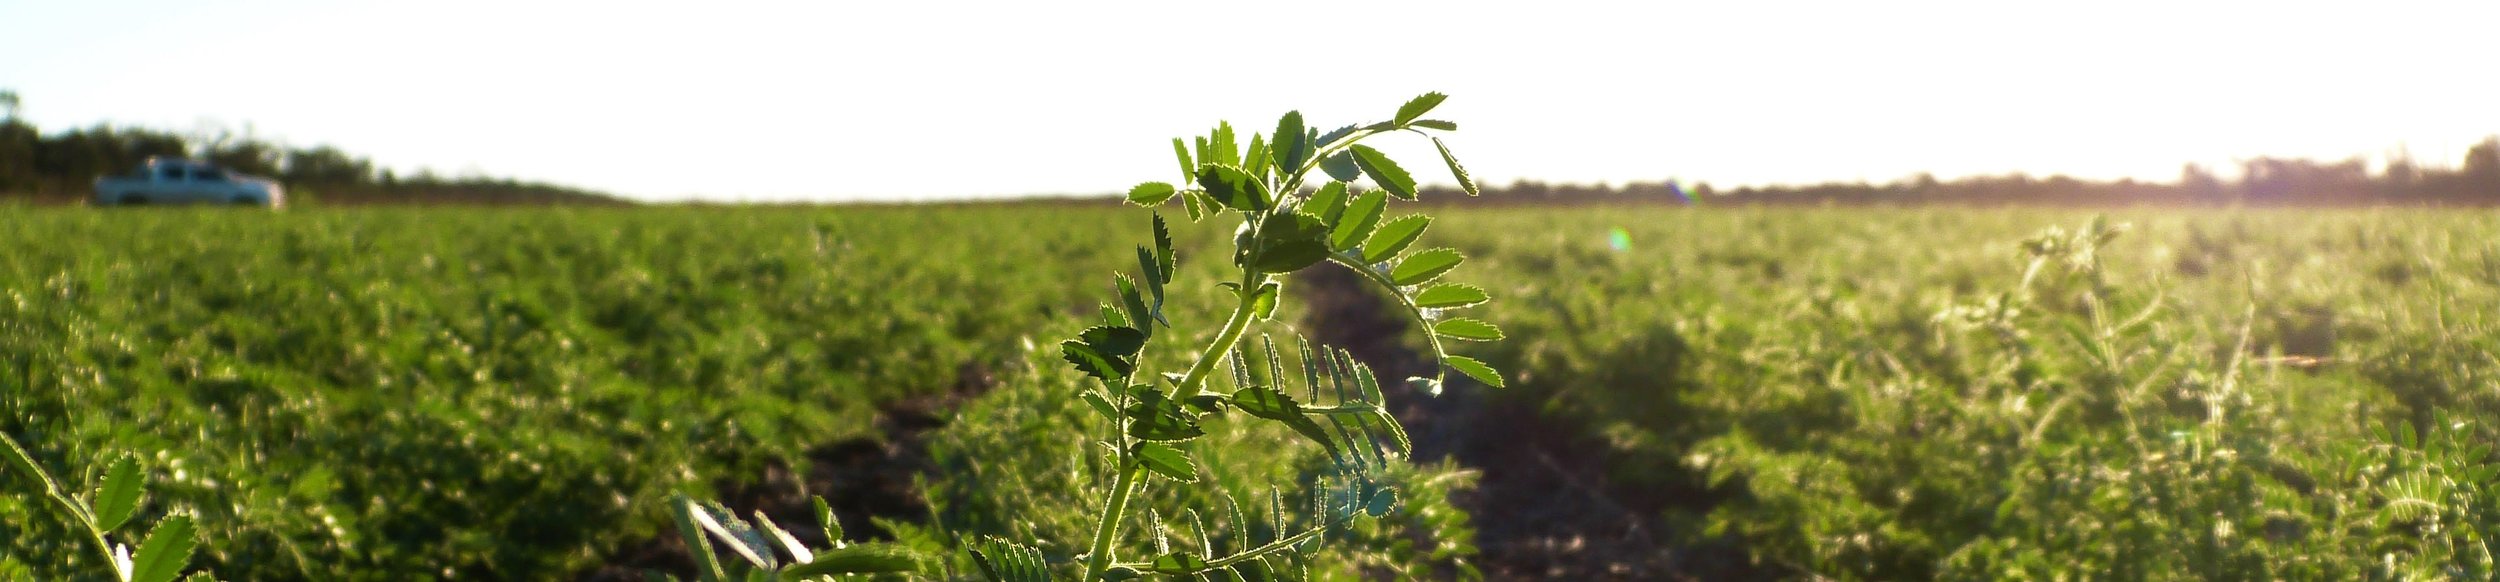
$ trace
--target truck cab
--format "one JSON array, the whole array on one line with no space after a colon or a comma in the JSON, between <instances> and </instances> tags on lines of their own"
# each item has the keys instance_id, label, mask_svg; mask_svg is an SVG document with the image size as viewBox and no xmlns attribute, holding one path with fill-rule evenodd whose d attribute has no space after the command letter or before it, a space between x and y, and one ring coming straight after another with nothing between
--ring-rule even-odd
<instances>
[{"instance_id":1,"label":"truck cab","mask_svg":"<svg viewBox=\"0 0 2500 582\"><path fill-rule=\"evenodd\" d=\"M95 205L128 205L182 203L210 203L281 207L284 203L283 188L274 180L235 173L211 163L181 158L151 157L126 174L98 178L95 183Z\"/></svg>"}]
</instances>

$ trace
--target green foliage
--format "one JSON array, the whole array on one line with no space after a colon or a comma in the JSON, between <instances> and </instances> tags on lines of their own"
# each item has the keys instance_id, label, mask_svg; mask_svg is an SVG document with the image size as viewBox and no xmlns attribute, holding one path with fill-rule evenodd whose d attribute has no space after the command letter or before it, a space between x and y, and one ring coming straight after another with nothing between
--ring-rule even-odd
<instances>
[{"instance_id":1,"label":"green foliage","mask_svg":"<svg viewBox=\"0 0 2500 582\"><path fill-rule=\"evenodd\" d=\"M776 463L804 475L817 446L876 437L880 405L950 392L1027 353L1026 339L1056 326L1084 326L1075 308L1100 292L1064 283L1080 274L1136 266L1135 257L1098 254L1123 217L1098 210L1043 207L972 208L710 209L300 209L279 215L184 208L123 214L82 209L0 208L0 336L0 432L17 438L74 493L107 488L116 456L135 452L146 494L119 531L141 532L173 514L190 515L199 541L191 566L237 579L402 579L408 571L467 578L566 578L588 570L637 541L669 531L668 498L753 486ZM0 476L0 578L56 579L105 570L83 534L54 518L35 485ZM1169 232L1182 249L1219 244L1213 232Z\"/></svg>"},{"instance_id":2,"label":"green foliage","mask_svg":"<svg viewBox=\"0 0 2500 582\"><path fill-rule=\"evenodd\" d=\"M138 461L128 456L120 456L113 461L101 487L92 493L72 496L34 457L4 432L0 432L0 459L16 479L34 484L38 494L48 501L55 518L71 525L95 553L98 565L86 567L93 573L107 564L119 582L172 582L188 564L197 541L191 517L177 514L164 517L149 531L134 553L129 545L113 542L114 532L124 526L144 496Z\"/></svg>"},{"instance_id":3,"label":"green foliage","mask_svg":"<svg viewBox=\"0 0 2500 582\"><path fill-rule=\"evenodd\" d=\"M1421 322L1437 316L1416 306L1414 286L1436 278L1459 264L1457 252L1442 248L1418 253L1384 274L1370 265L1395 256L1416 240L1430 219L1411 216L1372 232L1386 204L1382 191L1412 201L1415 181L1381 152L1355 143L1372 135L1404 127L1443 98L1431 93L1400 109L1395 121L1323 135L1307 131L1299 112L1285 114L1273 136L1251 135L1247 151L1236 152L1230 124L1221 124L1194 149L1179 151L1184 173L1213 204L1197 203L1197 193L1182 194L1193 221L1228 211L1240 214L1231 263L1240 269L1220 282L1237 300L1223 328L1176 373L1139 375L1153 364L1155 322L1168 322L1163 302L1143 307L1126 275L1115 277L1126 313L1103 313L1107 326L1091 328L1062 344L1063 359L1098 385L1068 399L1085 401L1117 430L1102 434L1099 445L1112 454L1093 470L1111 482L1081 554L1085 579L1124 579L1141 575L1299 578L1324 541L1359 519L1386 517L1396 506L1397 494L1379 479L1410 452L1407 436L1385 407L1374 373L1345 352L1296 342L1294 352L1281 352L1269 341L1242 350L1248 328L1269 319L1282 302L1282 275L1331 260L1380 282ZM1154 547L1147 560L1121 560L1135 499L1158 477L1165 486L1196 485L1231 494L1225 483L1201 483L1200 446L1214 424L1234 409L1295 432L1327 451L1331 469L1306 481L1297 526L1288 527L1282 492L1270 491L1272 526L1262 533L1238 526L1223 533L1234 542L1218 546L1193 509L1185 511L1196 549L1177 550L1158 509L1143 509ZM993 537L970 549L983 574L999 580L1037 578L1039 549ZM1329 170L1336 182L1306 191L1306 175L1345 152L1379 188L1344 206L1351 178ZM1174 273L1165 265L1174 253L1158 214L1154 249L1139 248L1141 278L1159 299ZM1499 339L1499 331L1479 320L1450 319L1441 334L1475 340ZM1130 201L1152 208L1171 198L1151 182L1133 191ZM1488 299L1479 292L1472 297L1437 297L1436 305L1468 306ZM1220 368L1231 370L1230 390L1211 390L1207 384ZM1500 384L1493 370L1469 360L1464 372ZM1288 359L1296 360L1303 400L1288 395L1297 377L1288 373ZM1412 380L1439 386L1437 377ZM1243 513L1228 501L1228 515Z\"/></svg>"}]
</instances>

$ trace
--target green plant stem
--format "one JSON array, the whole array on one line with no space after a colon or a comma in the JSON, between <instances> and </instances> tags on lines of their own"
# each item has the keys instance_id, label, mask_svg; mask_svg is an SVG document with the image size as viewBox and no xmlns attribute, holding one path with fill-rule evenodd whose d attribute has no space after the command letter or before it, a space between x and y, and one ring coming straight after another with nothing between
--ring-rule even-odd
<instances>
[{"instance_id":1,"label":"green plant stem","mask_svg":"<svg viewBox=\"0 0 2500 582\"><path fill-rule=\"evenodd\" d=\"M1279 540L1227 556L1207 561L1207 567L1196 572L1208 572L1286 549L1323 533L1330 527L1344 523L1340 521L1326 526L1311 528ZM1120 565L1143 570L1153 568L1153 563L1129 563Z\"/></svg>"},{"instance_id":2,"label":"green plant stem","mask_svg":"<svg viewBox=\"0 0 2500 582\"><path fill-rule=\"evenodd\" d=\"M1399 291L1401 286L1369 265L1340 253L1329 253L1328 259L1357 273L1385 287L1393 298L1397 300L1407 313L1413 314L1416 322L1423 331L1435 359L1435 381L1443 377L1444 368L1441 364L1448 356L1439 335L1433 331L1433 322L1425 318L1423 310L1405 293Z\"/></svg>"},{"instance_id":3,"label":"green plant stem","mask_svg":"<svg viewBox=\"0 0 2500 582\"><path fill-rule=\"evenodd\" d=\"M1246 278L1240 292L1240 302L1217 337L1199 356L1180 382L1175 392L1179 400L1185 401L1200 396L1206 377L1231 349L1248 326L1254 316L1256 291L1259 284L1263 284L1265 276L1254 276Z\"/></svg>"},{"instance_id":4,"label":"green plant stem","mask_svg":"<svg viewBox=\"0 0 2500 582\"><path fill-rule=\"evenodd\" d=\"M27 473L26 478L37 482L43 490L44 497L85 535L96 549L104 564L111 565L116 562L112 545L97 528L92 517L76 503L63 494L56 481L37 464L32 458L13 438L0 433L0 444L5 444L5 451L9 456L9 464L18 467L21 472Z\"/></svg>"},{"instance_id":5,"label":"green plant stem","mask_svg":"<svg viewBox=\"0 0 2500 582\"><path fill-rule=\"evenodd\" d=\"M1115 482L1111 497L1095 529L1089 552L1086 580L1100 580L1113 563L1112 545L1128 501L1136 488L1143 469L1128 460L1129 454L1123 450L1121 472Z\"/></svg>"}]
</instances>

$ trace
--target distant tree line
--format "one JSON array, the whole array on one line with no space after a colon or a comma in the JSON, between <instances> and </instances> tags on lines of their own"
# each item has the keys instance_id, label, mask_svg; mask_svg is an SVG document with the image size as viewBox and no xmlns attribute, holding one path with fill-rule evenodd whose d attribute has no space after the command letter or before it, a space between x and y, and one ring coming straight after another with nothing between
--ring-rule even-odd
<instances>
[{"instance_id":1,"label":"distant tree line","mask_svg":"<svg viewBox=\"0 0 2500 582\"><path fill-rule=\"evenodd\" d=\"M248 136L220 135L202 138L155 130L101 125L47 134L17 117L19 97L11 91L0 91L0 166L0 201L25 200L47 203L70 203L90 198L93 178L126 172L152 156L187 157L209 161L241 173L271 178L284 183L292 202L302 204L419 203L544 204L622 204L626 202L611 195L555 185L473 176L445 177L426 170L407 177L375 166L370 160L327 145L304 148L287 147Z\"/></svg>"},{"instance_id":2,"label":"distant tree line","mask_svg":"<svg viewBox=\"0 0 2500 582\"><path fill-rule=\"evenodd\" d=\"M1511 204L1629 202L1717 205L2010 205L2083 206L2168 205L2191 206L2311 206L2416 205L2500 206L2500 136L2472 146L2457 168L2426 167L2407 159L2392 160L2375 173L2360 159L2329 163L2297 159L2263 158L2241 161L2237 179L2226 180L2203 166L2188 164L2175 182L2091 181L2062 176L2037 178L2021 174L1972 177L1942 182L1927 174L1886 184L1844 183L1716 189L1706 183L1686 184L1675 181L1637 182L1620 186L1556 184L1527 181L1486 188L1483 196L1471 198L1451 187L1425 188L1425 200L1463 204Z\"/></svg>"}]
</instances>

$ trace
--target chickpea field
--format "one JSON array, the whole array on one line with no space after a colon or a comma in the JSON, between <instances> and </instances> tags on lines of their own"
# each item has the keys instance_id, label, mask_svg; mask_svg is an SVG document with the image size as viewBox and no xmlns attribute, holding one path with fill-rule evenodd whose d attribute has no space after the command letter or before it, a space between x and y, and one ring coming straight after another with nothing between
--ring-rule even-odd
<instances>
[{"instance_id":1,"label":"chickpea field","mask_svg":"<svg viewBox=\"0 0 2500 582\"><path fill-rule=\"evenodd\" d=\"M1450 277L1496 298L1469 315L1499 324L1503 341L1448 346L1503 371L1502 389L1452 376L1444 395L1392 387L1387 400L1414 439L1412 458L1381 469L1402 505L1348 530L1308 567L1320 579L2486 579L2500 575L2500 328L2500 212L2488 210L2320 210L1732 209L1594 205L1436 208L1430 237L1467 257ZM135 522L190 515L200 531L192 567L230 580L628 579L686 568L667 510L672 493L720 500L741 514L804 515L806 495L825 496L848 529L800 536L882 539L946 554L974 535L1076 541L1105 486L1081 469L1094 423L1057 342L1100 321L1107 273L1129 267L1149 211L1107 204L1005 204L825 207L102 209L0 207L0 428L70 490L95 490L112 455L136 454L151 483ZM1278 319L1396 379L1417 374L1427 347L1379 294L1316 265L1285 280ZM1308 478L1332 453L1275 426L1213 425L1192 452L1212 487L1147 490L1161 508L1221 503L1208 490L1266 501L1270 484ZM57 579L96 569L82 542L17 476L0 477L0 579ZM1233 297L1212 285L1234 233L1166 206L1182 272L1165 313L1210 338ZM1196 514L1141 517L1181 532ZM932 575L974 577L959 559ZM1038 547L1056 562L1083 548Z\"/></svg>"}]
</instances>

